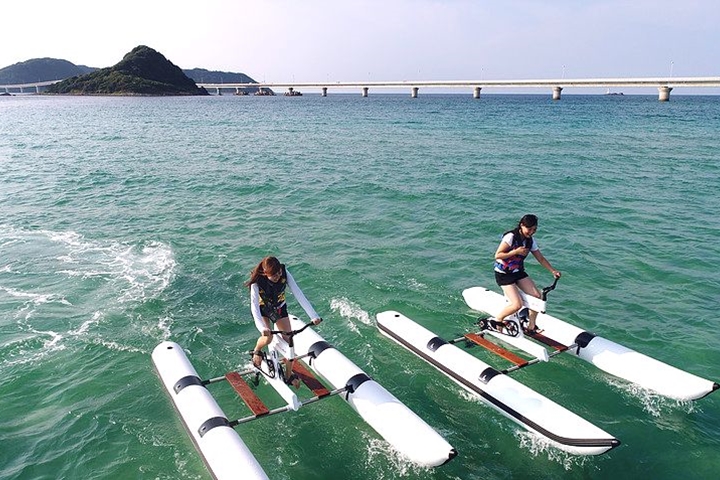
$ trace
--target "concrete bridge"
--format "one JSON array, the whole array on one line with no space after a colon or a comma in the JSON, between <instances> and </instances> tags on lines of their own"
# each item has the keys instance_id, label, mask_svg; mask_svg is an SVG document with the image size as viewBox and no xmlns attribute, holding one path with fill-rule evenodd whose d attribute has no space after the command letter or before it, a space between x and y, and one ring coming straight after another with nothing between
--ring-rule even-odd
<instances>
[{"instance_id":1,"label":"concrete bridge","mask_svg":"<svg viewBox=\"0 0 720 480\"><path fill-rule=\"evenodd\" d=\"M25 93L24 90L27 89L34 89L36 93L40 93L40 88L48 86L62 81L62 79L57 80L47 81L34 83L18 84L0 85L0 90L4 90L5 93L9 93L10 89L15 90L20 90L20 93Z\"/></svg>"},{"instance_id":2,"label":"concrete bridge","mask_svg":"<svg viewBox=\"0 0 720 480\"><path fill-rule=\"evenodd\" d=\"M569 87L576 88L633 88L638 87L657 88L659 101L668 101L672 90L679 87L720 87L720 77L659 77L655 78L612 78L576 79L507 80L430 81L321 82L312 82L230 83L197 83L197 85L220 93L220 89L235 89L237 93L242 89L279 89L286 88L290 91L297 91L304 88L319 89L324 97L330 89L360 89L362 96L367 97L370 89L392 89L405 88L409 89L411 97L417 98L420 88L427 89L471 89L475 98L480 98L481 88L539 88L551 90L553 100L560 100L562 90ZM7 93L12 89L24 93L24 89L33 89L39 94L40 88L62 81L60 80L49 81L23 84L0 85L0 89Z\"/></svg>"},{"instance_id":3,"label":"concrete bridge","mask_svg":"<svg viewBox=\"0 0 720 480\"><path fill-rule=\"evenodd\" d=\"M664 78L607 78L585 79L551 79L529 80L480 80L458 81L421 81L313 82L231 83L198 83L198 85L219 93L221 89L230 89L235 88L237 93L241 88L261 89L285 89L298 91L304 88L320 89L322 96L326 96L329 89L360 89L362 96L367 97L370 89L390 89L405 88L409 89L411 97L416 98L420 88L471 89L475 98L480 98L481 88L536 88L551 89L553 100L560 100L562 90L569 87L578 88L594 87L607 88L624 88L642 87L657 88L659 101L668 101L672 90L678 87L720 87L720 77L668 77Z\"/></svg>"}]
</instances>

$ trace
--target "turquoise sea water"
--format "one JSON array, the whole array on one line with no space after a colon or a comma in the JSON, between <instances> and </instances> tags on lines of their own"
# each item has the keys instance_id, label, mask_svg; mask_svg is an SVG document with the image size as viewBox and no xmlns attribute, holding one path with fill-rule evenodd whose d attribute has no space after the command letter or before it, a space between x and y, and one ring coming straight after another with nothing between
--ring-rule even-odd
<instances>
[{"instance_id":1,"label":"turquoise sea water","mask_svg":"<svg viewBox=\"0 0 720 480\"><path fill-rule=\"evenodd\" d=\"M706 379L720 380L719 274L720 246L720 97L674 96L665 104L653 96L565 96L555 103L548 96L486 95L476 101L467 95L370 95L294 97L124 98L0 97L0 479L205 479L210 478L154 372L149 353L165 338L182 344L201 376L217 376L244 363L257 336L243 284L256 261L270 253L284 261L325 321L317 331L433 426L460 452L458 458L435 470L416 467L389 451L386 443L337 396L289 414L254 421L237 429L273 479L477 479L550 478L587 479L707 479L720 475L720 393L686 405L650 395L569 355L519 371L514 377L621 439L623 445L600 457L573 457L546 446L379 333L373 321L377 312L396 309L447 339L470 330L475 314L464 305L461 290L478 284L495 288L491 268L498 237L528 211L540 216L539 245L564 278L550 298L549 313ZM217 389L218 401L232 419L248 413L230 390ZM532 260L527 268L540 286L550 282L550 274ZM477 348L472 352L502 369L505 361Z\"/></svg>"}]
</instances>

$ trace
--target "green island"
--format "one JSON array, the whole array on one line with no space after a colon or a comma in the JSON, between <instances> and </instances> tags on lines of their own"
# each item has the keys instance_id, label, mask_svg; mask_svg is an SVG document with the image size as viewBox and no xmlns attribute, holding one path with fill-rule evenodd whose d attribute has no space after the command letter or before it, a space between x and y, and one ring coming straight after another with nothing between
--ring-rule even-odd
<instances>
[{"instance_id":1,"label":"green island","mask_svg":"<svg viewBox=\"0 0 720 480\"><path fill-rule=\"evenodd\" d=\"M181 95L209 95L205 89L197 86L194 80L190 78L179 68L154 49L142 45L135 48L130 52L118 63L111 67L99 69L86 74L69 78L48 87L45 93L50 94L93 95L146 95L150 96Z\"/></svg>"}]
</instances>

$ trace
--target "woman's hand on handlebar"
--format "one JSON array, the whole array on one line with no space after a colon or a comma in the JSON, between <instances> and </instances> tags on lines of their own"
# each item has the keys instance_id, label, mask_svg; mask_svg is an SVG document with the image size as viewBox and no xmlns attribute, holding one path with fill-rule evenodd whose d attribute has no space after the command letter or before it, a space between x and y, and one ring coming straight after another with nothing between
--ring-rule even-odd
<instances>
[{"instance_id":1,"label":"woman's hand on handlebar","mask_svg":"<svg viewBox=\"0 0 720 480\"><path fill-rule=\"evenodd\" d=\"M313 325L317 325L323 321L323 319L319 317L318 318L312 319L311 322Z\"/></svg>"}]
</instances>

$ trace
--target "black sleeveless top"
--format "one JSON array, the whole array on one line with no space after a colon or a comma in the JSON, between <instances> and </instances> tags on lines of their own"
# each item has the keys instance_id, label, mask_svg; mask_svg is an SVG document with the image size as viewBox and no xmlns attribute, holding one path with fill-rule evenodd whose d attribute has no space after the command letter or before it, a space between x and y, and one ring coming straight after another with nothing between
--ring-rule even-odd
<instances>
[{"instance_id":1,"label":"black sleeveless top","mask_svg":"<svg viewBox=\"0 0 720 480\"><path fill-rule=\"evenodd\" d=\"M272 282L265 276L261 276L256 282L259 289L259 302L262 314L264 315L268 312L282 307L285 303L285 291L287 283L287 275L285 265L281 263L281 274L280 279L276 282Z\"/></svg>"}]
</instances>

